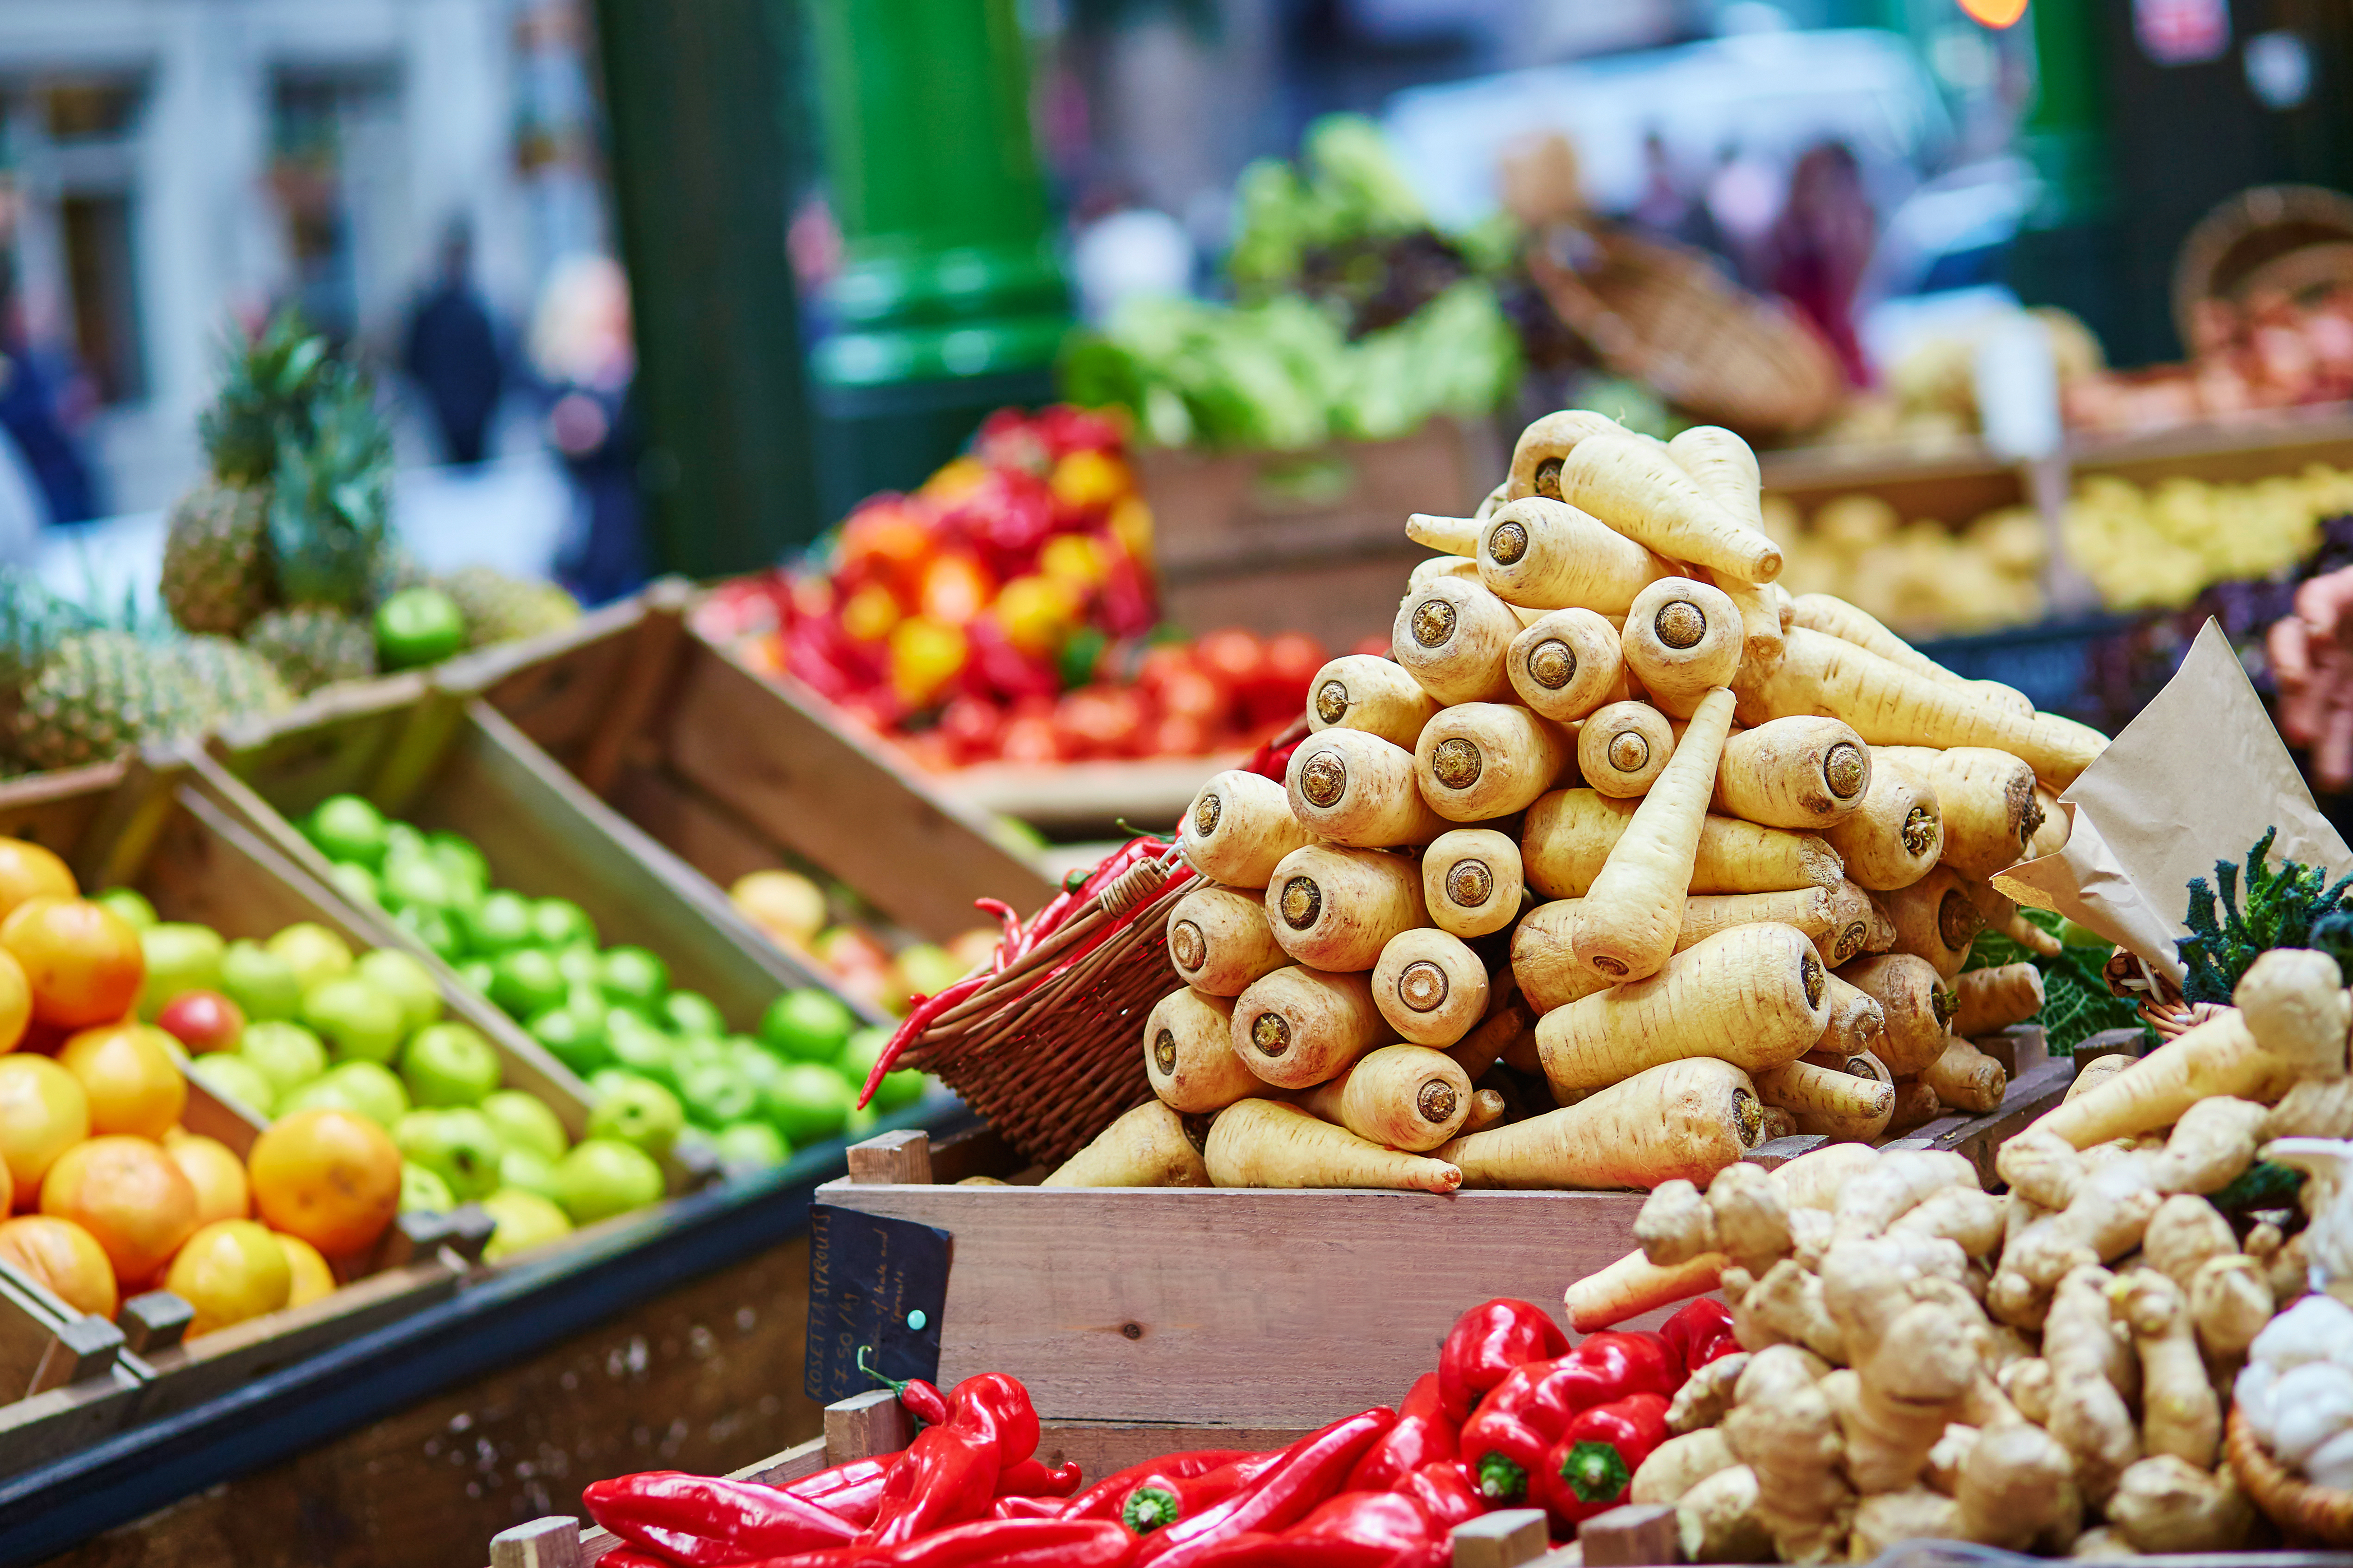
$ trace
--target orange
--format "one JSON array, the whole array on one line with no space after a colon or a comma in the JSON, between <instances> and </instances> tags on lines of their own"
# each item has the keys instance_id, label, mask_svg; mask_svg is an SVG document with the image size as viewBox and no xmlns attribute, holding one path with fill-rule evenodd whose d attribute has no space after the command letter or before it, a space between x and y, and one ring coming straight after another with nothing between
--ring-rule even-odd
<instances>
[{"instance_id":1,"label":"orange","mask_svg":"<svg viewBox=\"0 0 2353 1568\"><path fill-rule=\"evenodd\" d=\"M244 1165L228 1147L214 1139L175 1131L164 1139L165 1152L189 1180L196 1194L198 1225L208 1225L217 1220L248 1218L251 1211L249 1186Z\"/></svg>"},{"instance_id":2,"label":"orange","mask_svg":"<svg viewBox=\"0 0 2353 1568\"><path fill-rule=\"evenodd\" d=\"M194 1234L173 1259L164 1285L195 1309L187 1334L194 1338L287 1306L292 1287L291 1264L269 1230L248 1219L229 1219L206 1225Z\"/></svg>"},{"instance_id":3,"label":"orange","mask_svg":"<svg viewBox=\"0 0 2353 1568\"><path fill-rule=\"evenodd\" d=\"M55 1061L44 1057L20 1053L0 1057L0 1162L5 1163L26 1208L34 1206L44 1174L58 1156L90 1135L89 1099L79 1079Z\"/></svg>"},{"instance_id":4,"label":"orange","mask_svg":"<svg viewBox=\"0 0 2353 1568\"><path fill-rule=\"evenodd\" d=\"M401 1184L401 1158L389 1135L374 1121L348 1111L321 1108L300 1112L273 1123L255 1142L247 1163L259 1215L273 1228L308 1241L329 1258L347 1257L372 1247L397 1213Z\"/></svg>"},{"instance_id":5,"label":"orange","mask_svg":"<svg viewBox=\"0 0 2353 1568\"><path fill-rule=\"evenodd\" d=\"M0 917L4 917L32 897L77 898L79 891L70 869L57 854L38 845L13 837L0 837Z\"/></svg>"},{"instance_id":6,"label":"orange","mask_svg":"<svg viewBox=\"0 0 2353 1568\"><path fill-rule=\"evenodd\" d=\"M0 923L0 942L23 967L31 994L34 1020L78 1029L124 1018L135 1003L144 977L143 953L136 930L111 910L86 900L39 896L19 904Z\"/></svg>"},{"instance_id":7,"label":"orange","mask_svg":"<svg viewBox=\"0 0 2353 1568\"><path fill-rule=\"evenodd\" d=\"M40 1212L76 1222L93 1236L113 1265L119 1285L127 1289L143 1289L197 1228L195 1191L186 1177L159 1145L133 1136L93 1138L69 1150L53 1163L41 1185Z\"/></svg>"},{"instance_id":8,"label":"orange","mask_svg":"<svg viewBox=\"0 0 2353 1568\"><path fill-rule=\"evenodd\" d=\"M338 1288L332 1268L322 1254L306 1240L280 1232L271 1232L286 1257L291 1271L292 1286L287 1303L287 1307L299 1307L329 1295Z\"/></svg>"},{"instance_id":9,"label":"orange","mask_svg":"<svg viewBox=\"0 0 2353 1568\"><path fill-rule=\"evenodd\" d=\"M58 1063L79 1080L89 1098L91 1130L98 1135L123 1134L158 1140L177 1122L186 1104L187 1085L170 1050L162 1042L169 1037L153 1026L124 1022L84 1030L69 1038L58 1055Z\"/></svg>"},{"instance_id":10,"label":"orange","mask_svg":"<svg viewBox=\"0 0 2353 1568\"><path fill-rule=\"evenodd\" d=\"M20 963L4 949L0 949L0 1051L15 1049L25 1039L31 1016L31 997L29 984Z\"/></svg>"},{"instance_id":11,"label":"orange","mask_svg":"<svg viewBox=\"0 0 2353 1568\"><path fill-rule=\"evenodd\" d=\"M40 1215L28 1215L0 1222L0 1258L22 1270L79 1310L111 1319L119 1300L113 1268L104 1250L86 1229L68 1220Z\"/></svg>"}]
</instances>

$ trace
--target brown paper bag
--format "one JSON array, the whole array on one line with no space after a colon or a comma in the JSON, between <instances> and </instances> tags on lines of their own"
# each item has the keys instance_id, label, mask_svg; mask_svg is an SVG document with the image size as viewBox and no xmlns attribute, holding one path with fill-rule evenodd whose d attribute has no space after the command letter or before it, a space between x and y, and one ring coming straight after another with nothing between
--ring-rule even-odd
<instances>
[{"instance_id":1,"label":"brown paper bag","mask_svg":"<svg viewBox=\"0 0 2353 1568\"><path fill-rule=\"evenodd\" d=\"M2271 855L2326 868L2333 878L2353 868L2353 853L2318 810L2225 636L2210 618L2174 678L2060 798L2072 821L2068 842L2060 853L2011 868L1992 879L1995 888L2019 903L2056 910L2129 951L2179 984L2184 973L2175 944L2186 933L2187 882L2195 876L2211 879L2217 859L2239 861L2268 827L2279 829Z\"/></svg>"}]
</instances>

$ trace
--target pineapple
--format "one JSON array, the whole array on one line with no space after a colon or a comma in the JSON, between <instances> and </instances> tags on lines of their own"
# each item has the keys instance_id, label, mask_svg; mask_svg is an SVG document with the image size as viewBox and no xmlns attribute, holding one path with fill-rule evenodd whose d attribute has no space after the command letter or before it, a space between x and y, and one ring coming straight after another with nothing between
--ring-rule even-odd
<instances>
[{"instance_id":1,"label":"pineapple","mask_svg":"<svg viewBox=\"0 0 2353 1568\"><path fill-rule=\"evenodd\" d=\"M186 631L236 636L269 605L273 571L268 552L269 484L232 484L207 479L178 500L170 510L160 593L174 620Z\"/></svg>"},{"instance_id":2,"label":"pineapple","mask_svg":"<svg viewBox=\"0 0 2353 1568\"><path fill-rule=\"evenodd\" d=\"M267 522L282 600L290 605L320 605L347 612L362 605L370 591L385 542L390 506L391 442L366 383L357 375L340 369L327 379L312 406L313 425L307 443L281 435Z\"/></svg>"},{"instance_id":3,"label":"pineapple","mask_svg":"<svg viewBox=\"0 0 2353 1568\"><path fill-rule=\"evenodd\" d=\"M470 646L477 647L556 630L578 619L582 612L575 599L559 585L512 577L487 566L468 566L433 584L458 603L467 623Z\"/></svg>"},{"instance_id":4,"label":"pineapple","mask_svg":"<svg viewBox=\"0 0 2353 1568\"><path fill-rule=\"evenodd\" d=\"M168 652L123 631L100 630L68 637L59 643L24 692L16 722L16 745L26 760L43 769L64 768L101 762L143 742L185 732L200 722L203 695Z\"/></svg>"},{"instance_id":5,"label":"pineapple","mask_svg":"<svg viewBox=\"0 0 2353 1568\"><path fill-rule=\"evenodd\" d=\"M243 645L267 660L293 691L303 696L332 682L366 679L377 672L374 635L367 624L342 611L322 605L300 605L266 612L247 630Z\"/></svg>"},{"instance_id":6,"label":"pineapple","mask_svg":"<svg viewBox=\"0 0 2353 1568\"><path fill-rule=\"evenodd\" d=\"M295 693L269 659L253 648L224 637L198 636L174 642L163 650L170 662L196 689L206 723L279 713L293 705Z\"/></svg>"}]
</instances>

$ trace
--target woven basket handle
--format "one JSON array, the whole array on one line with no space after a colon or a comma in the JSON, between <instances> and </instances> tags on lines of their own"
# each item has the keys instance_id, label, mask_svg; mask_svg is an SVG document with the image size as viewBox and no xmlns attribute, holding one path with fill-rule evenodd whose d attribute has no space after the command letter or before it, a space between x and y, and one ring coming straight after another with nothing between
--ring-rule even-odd
<instances>
[{"instance_id":1,"label":"woven basket handle","mask_svg":"<svg viewBox=\"0 0 2353 1568\"><path fill-rule=\"evenodd\" d=\"M1113 920L1121 919L1146 898L1158 891L1170 875L1170 868L1161 860L1140 861L1099 890L1095 898L1106 916Z\"/></svg>"}]
</instances>

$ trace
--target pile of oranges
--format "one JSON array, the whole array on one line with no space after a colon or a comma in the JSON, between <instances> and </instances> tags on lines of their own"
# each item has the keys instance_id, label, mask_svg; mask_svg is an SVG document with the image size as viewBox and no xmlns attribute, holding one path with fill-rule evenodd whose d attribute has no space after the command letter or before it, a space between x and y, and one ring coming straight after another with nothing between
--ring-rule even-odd
<instances>
[{"instance_id":1,"label":"pile of oranges","mask_svg":"<svg viewBox=\"0 0 2353 1568\"><path fill-rule=\"evenodd\" d=\"M271 1125L242 1161L227 1145L180 1126L189 1093L180 1042L136 1016L146 970L137 931L109 908L82 897L67 866L46 848L0 837L0 1257L80 1310L111 1318L124 1297L161 1288L185 1298L195 1310L189 1332L197 1335L326 1295L374 1247L398 1210L401 1158L389 1135L374 1122L342 1110L307 1110Z\"/></svg>"}]
</instances>

